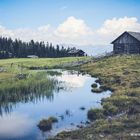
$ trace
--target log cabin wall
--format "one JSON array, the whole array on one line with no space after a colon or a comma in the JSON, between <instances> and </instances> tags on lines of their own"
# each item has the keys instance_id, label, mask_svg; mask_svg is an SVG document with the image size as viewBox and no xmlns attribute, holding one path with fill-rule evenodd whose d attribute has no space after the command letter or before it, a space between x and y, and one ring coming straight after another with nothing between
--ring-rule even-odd
<instances>
[{"instance_id":1,"label":"log cabin wall","mask_svg":"<svg viewBox=\"0 0 140 140\"><path fill-rule=\"evenodd\" d=\"M126 33L123 34L119 37L112 43L113 45L113 50L114 54L140 54L140 41L137 40L137 39L130 35L126 32Z\"/></svg>"}]
</instances>

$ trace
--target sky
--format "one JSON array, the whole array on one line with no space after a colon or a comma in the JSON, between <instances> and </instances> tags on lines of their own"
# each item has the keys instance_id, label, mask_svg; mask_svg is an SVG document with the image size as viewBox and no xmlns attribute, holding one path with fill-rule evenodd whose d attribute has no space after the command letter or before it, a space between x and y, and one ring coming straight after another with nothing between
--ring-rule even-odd
<instances>
[{"instance_id":1,"label":"sky","mask_svg":"<svg viewBox=\"0 0 140 140\"><path fill-rule=\"evenodd\" d=\"M48 41L53 43L85 45L108 44L119 35L125 31L135 31L140 32L140 0L0 0L0 36L4 36L9 37L22 39L24 41L28 41L32 39L39 41L43 41L47 42Z\"/></svg>"}]
</instances>

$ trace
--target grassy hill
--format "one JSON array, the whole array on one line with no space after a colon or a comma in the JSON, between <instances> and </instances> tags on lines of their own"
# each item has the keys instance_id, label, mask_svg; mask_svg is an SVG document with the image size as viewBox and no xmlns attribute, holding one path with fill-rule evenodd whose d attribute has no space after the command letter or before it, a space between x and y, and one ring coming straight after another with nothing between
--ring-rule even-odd
<instances>
[{"instance_id":1,"label":"grassy hill","mask_svg":"<svg viewBox=\"0 0 140 140\"><path fill-rule=\"evenodd\" d=\"M103 139L103 140L107 139L112 140L117 140L121 139L126 140L139 139L140 131L140 56L115 56L117 57L113 57L105 58L101 60L81 66L80 70L84 72L86 72L93 76L95 76L99 78L98 82L103 86L105 90L107 89L111 89L113 93L112 96L102 100L102 102L103 108L96 110L98 109L92 109L89 111L92 116L93 114L94 118L89 127L83 128L82 129L70 132L63 132L59 134L58 135L55 139L59 138L60 139L71 140L69 139L84 140L92 140L94 139L99 140ZM110 118L109 116L111 116L111 120Z\"/></svg>"}]
</instances>

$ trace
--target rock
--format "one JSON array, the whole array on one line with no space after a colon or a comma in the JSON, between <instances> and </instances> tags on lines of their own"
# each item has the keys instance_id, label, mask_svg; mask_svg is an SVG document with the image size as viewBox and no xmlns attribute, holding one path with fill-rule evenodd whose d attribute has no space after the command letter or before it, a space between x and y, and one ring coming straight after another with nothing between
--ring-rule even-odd
<instances>
[{"instance_id":1,"label":"rock","mask_svg":"<svg viewBox=\"0 0 140 140\"><path fill-rule=\"evenodd\" d=\"M6 70L2 67L0 67L0 72L6 72Z\"/></svg>"},{"instance_id":2,"label":"rock","mask_svg":"<svg viewBox=\"0 0 140 140\"><path fill-rule=\"evenodd\" d=\"M78 128L83 128L83 126L81 125L77 125Z\"/></svg>"},{"instance_id":3,"label":"rock","mask_svg":"<svg viewBox=\"0 0 140 140\"><path fill-rule=\"evenodd\" d=\"M40 130L44 131L48 131L52 129L52 122L50 120L46 119L42 119L37 126L38 126Z\"/></svg>"},{"instance_id":4,"label":"rock","mask_svg":"<svg viewBox=\"0 0 140 140\"><path fill-rule=\"evenodd\" d=\"M85 110L87 108L83 107L80 107L80 110Z\"/></svg>"},{"instance_id":5,"label":"rock","mask_svg":"<svg viewBox=\"0 0 140 140\"><path fill-rule=\"evenodd\" d=\"M104 136L105 135L99 134L99 137L103 138Z\"/></svg>"},{"instance_id":6,"label":"rock","mask_svg":"<svg viewBox=\"0 0 140 140\"><path fill-rule=\"evenodd\" d=\"M71 125L74 125L74 123L71 123Z\"/></svg>"},{"instance_id":7,"label":"rock","mask_svg":"<svg viewBox=\"0 0 140 140\"><path fill-rule=\"evenodd\" d=\"M27 74L18 74L17 73L16 78L20 80L25 79L27 78Z\"/></svg>"}]
</instances>

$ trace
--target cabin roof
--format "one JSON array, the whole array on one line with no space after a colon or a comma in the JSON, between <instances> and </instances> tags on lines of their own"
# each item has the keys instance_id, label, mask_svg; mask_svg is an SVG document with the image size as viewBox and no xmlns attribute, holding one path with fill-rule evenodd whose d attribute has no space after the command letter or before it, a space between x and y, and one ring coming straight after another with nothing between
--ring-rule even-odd
<instances>
[{"instance_id":1,"label":"cabin roof","mask_svg":"<svg viewBox=\"0 0 140 140\"><path fill-rule=\"evenodd\" d=\"M128 32L128 33L139 41L140 41L140 33L138 32Z\"/></svg>"},{"instance_id":2,"label":"cabin roof","mask_svg":"<svg viewBox=\"0 0 140 140\"><path fill-rule=\"evenodd\" d=\"M110 43L112 44L117 40L123 35L126 33L133 37L139 41L140 41L140 32L136 32L126 31L118 37L113 41Z\"/></svg>"}]
</instances>

